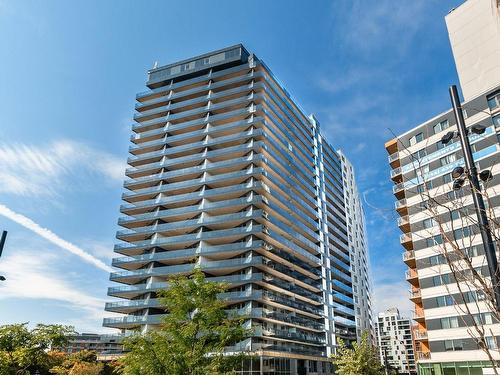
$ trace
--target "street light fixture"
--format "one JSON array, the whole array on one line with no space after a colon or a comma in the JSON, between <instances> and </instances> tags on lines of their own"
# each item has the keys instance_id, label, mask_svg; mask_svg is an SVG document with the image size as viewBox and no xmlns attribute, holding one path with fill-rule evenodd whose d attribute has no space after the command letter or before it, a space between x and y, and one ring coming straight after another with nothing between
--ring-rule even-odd
<instances>
[{"instance_id":1,"label":"street light fixture","mask_svg":"<svg viewBox=\"0 0 500 375\"><path fill-rule=\"evenodd\" d=\"M446 145L447 144L454 138L455 134L456 133L452 131L447 133L446 133L441 139L442 144Z\"/></svg>"},{"instance_id":2,"label":"street light fixture","mask_svg":"<svg viewBox=\"0 0 500 375\"><path fill-rule=\"evenodd\" d=\"M489 170L485 170L479 173L479 177L483 182L487 182L491 180L493 177L492 172Z\"/></svg>"},{"instance_id":3,"label":"street light fixture","mask_svg":"<svg viewBox=\"0 0 500 375\"><path fill-rule=\"evenodd\" d=\"M479 135L484 133L486 129L486 127L482 125L477 124L472 126L471 125L470 129L472 132Z\"/></svg>"},{"instance_id":4,"label":"street light fixture","mask_svg":"<svg viewBox=\"0 0 500 375\"><path fill-rule=\"evenodd\" d=\"M465 179L463 178L459 178L455 180L454 179L453 186L453 190L457 191L458 190L462 189L461 188L464 184L465 183Z\"/></svg>"},{"instance_id":5,"label":"street light fixture","mask_svg":"<svg viewBox=\"0 0 500 375\"><path fill-rule=\"evenodd\" d=\"M464 168L460 166L456 167L455 167L452 172L452 177L453 179L457 179L463 175L464 173Z\"/></svg>"},{"instance_id":6,"label":"street light fixture","mask_svg":"<svg viewBox=\"0 0 500 375\"><path fill-rule=\"evenodd\" d=\"M464 156L466 174L472 187L471 191L473 196L473 200L485 253L492 284L494 296L495 309L500 312L500 286L499 282L500 274L497 258L484 203L479 182L477 169L475 165L469 140L467 134L468 134L459 100L457 87L454 85L449 88L449 92L451 101L460 139L461 146ZM469 128L474 134L483 134L487 128L481 125L474 125ZM479 175L482 181L487 181L492 178L491 171L482 171ZM453 182L453 188L458 191L466 179L460 178ZM454 132L449 132L441 140L443 144L448 143L454 136Z\"/></svg>"}]
</instances>

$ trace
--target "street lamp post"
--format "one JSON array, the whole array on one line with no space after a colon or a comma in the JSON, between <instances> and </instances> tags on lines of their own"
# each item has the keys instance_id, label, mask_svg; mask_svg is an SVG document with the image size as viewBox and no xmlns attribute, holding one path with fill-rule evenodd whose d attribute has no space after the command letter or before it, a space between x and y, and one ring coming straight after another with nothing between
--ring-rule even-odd
<instances>
[{"instance_id":1,"label":"street lamp post","mask_svg":"<svg viewBox=\"0 0 500 375\"><path fill-rule=\"evenodd\" d=\"M490 230L491 230L486 213L484 201L481 192L478 176L478 172L474 162L463 115L456 86L452 85L449 89L450 96L456 121L462 149L463 150L466 172L472 186L473 200L482 240L485 249L485 253L491 278L493 288L496 310L500 312L500 287L498 279L500 275L496 253ZM443 136L443 143L445 143L445 139L449 134Z\"/></svg>"},{"instance_id":2,"label":"street lamp post","mask_svg":"<svg viewBox=\"0 0 500 375\"><path fill-rule=\"evenodd\" d=\"M7 231L3 231L0 240L0 257L1 257L5 243L7 234ZM2 275L0 275L0 281L4 281L7 279Z\"/></svg>"}]
</instances>

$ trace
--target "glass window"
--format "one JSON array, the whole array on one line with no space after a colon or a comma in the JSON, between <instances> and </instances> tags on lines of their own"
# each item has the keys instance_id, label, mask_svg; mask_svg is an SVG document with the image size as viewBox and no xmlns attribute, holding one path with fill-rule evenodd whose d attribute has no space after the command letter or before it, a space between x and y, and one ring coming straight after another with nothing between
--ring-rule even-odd
<instances>
[{"instance_id":1,"label":"glass window","mask_svg":"<svg viewBox=\"0 0 500 375\"><path fill-rule=\"evenodd\" d=\"M498 115L494 117L493 116L492 121L495 126L496 127L500 127L500 115Z\"/></svg>"},{"instance_id":2,"label":"glass window","mask_svg":"<svg viewBox=\"0 0 500 375\"><path fill-rule=\"evenodd\" d=\"M427 155L425 147L424 149L422 149L412 154L413 158L418 159L420 159Z\"/></svg>"},{"instance_id":3,"label":"glass window","mask_svg":"<svg viewBox=\"0 0 500 375\"><path fill-rule=\"evenodd\" d=\"M454 162L456 159L456 158L455 154L450 154L440 159L441 166L444 166Z\"/></svg>"},{"instance_id":4,"label":"glass window","mask_svg":"<svg viewBox=\"0 0 500 375\"><path fill-rule=\"evenodd\" d=\"M465 252L469 258L471 258L477 256L478 256L478 247L476 246L472 246L472 247L465 249Z\"/></svg>"},{"instance_id":5,"label":"glass window","mask_svg":"<svg viewBox=\"0 0 500 375\"><path fill-rule=\"evenodd\" d=\"M488 98L488 105L490 109L491 110L492 110L500 106L500 92L499 92L495 94Z\"/></svg>"},{"instance_id":6,"label":"glass window","mask_svg":"<svg viewBox=\"0 0 500 375\"><path fill-rule=\"evenodd\" d=\"M435 225L435 221L431 218L428 218L423 221L424 228L430 228L434 226Z\"/></svg>"},{"instance_id":7,"label":"glass window","mask_svg":"<svg viewBox=\"0 0 500 375\"><path fill-rule=\"evenodd\" d=\"M434 243L437 244L442 244L443 242L442 236L440 234L433 237L433 239Z\"/></svg>"},{"instance_id":8,"label":"glass window","mask_svg":"<svg viewBox=\"0 0 500 375\"><path fill-rule=\"evenodd\" d=\"M453 351L453 341L451 340L446 340L444 341L445 351Z\"/></svg>"},{"instance_id":9,"label":"glass window","mask_svg":"<svg viewBox=\"0 0 500 375\"><path fill-rule=\"evenodd\" d=\"M437 286L441 285L441 279L439 275L438 276L434 276L432 277L433 285L433 286Z\"/></svg>"},{"instance_id":10,"label":"glass window","mask_svg":"<svg viewBox=\"0 0 500 375\"><path fill-rule=\"evenodd\" d=\"M444 257L440 255L434 255L436 256L431 256L429 259L431 266L438 265L442 263L443 263Z\"/></svg>"},{"instance_id":11,"label":"glass window","mask_svg":"<svg viewBox=\"0 0 500 375\"><path fill-rule=\"evenodd\" d=\"M452 179L452 174L450 173L443 175L443 182L444 184L452 182L453 178Z\"/></svg>"},{"instance_id":12,"label":"glass window","mask_svg":"<svg viewBox=\"0 0 500 375\"><path fill-rule=\"evenodd\" d=\"M491 337L485 337L486 344L489 349L497 349L497 345L495 337L489 336Z\"/></svg>"},{"instance_id":13,"label":"glass window","mask_svg":"<svg viewBox=\"0 0 500 375\"><path fill-rule=\"evenodd\" d=\"M450 328L458 328L459 326L459 322L458 317L454 316L456 317L451 317L449 318L449 322Z\"/></svg>"},{"instance_id":14,"label":"glass window","mask_svg":"<svg viewBox=\"0 0 500 375\"><path fill-rule=\"evenodd\" d=\"M412 146L420 142L424 139L423 134L422 132L421 132L410 138L409 142L410 146Z\"/></svg>"},{"instance_id":15,"label":"glass window","mask_svg":"<svg viewBox=\"0 0 500 375\"><path fill-rule=\"evenodd\" d=\"M459 210L454 210L450 212L450 214L451 220L455 220L460 218L460 214Z\"/></svg>"},{"instance_id":16,"label":"glass window","mask_svg":"<svg viewBox=\"0 0 500 375\"><path fill-rule=\"evenodd\" d=\"M447 296L442 296L436 297L436 302L438 307L452 306L454 303L453 297L449 295L445 295Z\"/></svg>"},{"instance_id":17,"label":"glass window","mask_svg":"<svg viewBox=\"0 0 500 375\"><path fill-rule=\"evenodd\" d=\"M484 324L493 324L493 318L491 313L486 313L482 314L483 316L483 320Z\"/></svg>"},{"instance_id":18,"label":"glass window","mask_svg":"<svg viewBox=\"0 0 500 375\"><path fill-rule=\"evenodd\" d=\"M449 127L449 123L448 120L444 120L434 126L434 134L436 134L443 130L447 129Z\"/></svg>"}]
</instances>

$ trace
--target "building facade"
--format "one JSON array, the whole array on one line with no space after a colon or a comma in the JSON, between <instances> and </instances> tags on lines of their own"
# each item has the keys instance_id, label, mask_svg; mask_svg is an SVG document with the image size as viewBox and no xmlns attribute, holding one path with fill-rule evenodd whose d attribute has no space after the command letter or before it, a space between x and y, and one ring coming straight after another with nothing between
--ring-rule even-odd
<instances>
[{"instance_id":1,"label":"building facade","mask_svg":"<svg viewBox=\"0 0 500 375\"><path fill-rule=\"evenodd\" d=\"M448 374L461 374L474 375L494 373L486 351L479 348L474 324L484 328L486 344L493 358L499 361L500 325L488 307L481 292L468 276L472 269L488 281L489 277L484 250L474 212L471 192L467 184L460 189L454 189L452 172L455 167L464 165L460 142L455 136L447 145L440 141L444 134L456 129L456 122L451 108L386 143L392 179L395 184L393 191L396 198L395 208L399 215L398 224L402 232L401 243L404 248L403 259L408 266L406 278L410 285L410 299L414 304L414 316L417 326L414 334L418 366L421 375ZM498 130L500 126L500 3L495 0L468 0L445 16L458 74L465 100L462 104L466 126L480 125L486 127L483 134L468 133L478 171L489 169L493 174L493 179L481 186L488 197L488 215L497 221L500 200L498 187L500 167ZM456 256L462 256L462 261L457 261Z\"/></svg>"},{"instance_id":2,"label":"building facade","mask_svg":"<svg viewBox=\"0 0 500 375\"><path fill-rule=\"evenodd\" d=\"M201 268L209 280L230 282L230 290L219 297L226 301L228 310L248 316L247 326L253 328L253 336L227 350L254 352L259 358L245 374L324 374L333 372L327 358L334 350L338 336L350 342L356 340L356 319L352 285L348 230L341 158L321 134L319 123L313 116L307 116L263 62L240 44L149 71L148 90L138 94L127 171L119 224L123 229L116 234L121 243L115 246L115 252L124 256L113 259L112 265L122 270L110 274L110 280L122 285L109 287L108 295L122 299L105 305L107 311L122 313L123 317L104 319L104 326L126 330L145 331L157 327L165 313L158 301L156 292L166 287L169 276L189 273L196 267Z\"/></svg>"},{"instance_id":3,"label":"building facade","mask_svg":"<svg viewBox=\"0 0 500 375\"><path fill-rule=\"evenodd\" d=\"M122 337L113 335L106 335L91 333L80 333L82 334L77 334L70 337L68 343L61 350L66 353L71 354L86 350L96 352L99 357L106 356L115 356L123 353L123 346L121 342Z\"/></svg>"},{"instance_id":4,"label":"building facade","mask_svg":"<svg viewBox=\"0 0 500 375\"><path fill-rule=\"evenodd\" d=\"M468 101L493 88L500 82L500 25L500 0L468 0L455 9L451 10L445 18L452 50L464 98Z\"/></svg>"},{"instance_id":5,"label":"building facade","mask_svg":"<svg viewBox=\"0 0 500 375\"><path fill-rule=\"evenodd\" d=\"M370 271L370 263L367 242L365 216L362 204L356 182L354 168L342 151L339 151L342 165L342 175L344 183L344 203L346 208L347 220L347 226L350 252L351 264L352 285L354 298L354 306L358 341L364 332L368 333L373 342L375 336L372 307L372 284Z\"/></svg>"},{"instance_id":6,"label":"building facade","mask_svg":"<svg viewBox=\"0 0 500 375\"><path fill-rule=\"evenodd\" d=\"M398 374L403 375L416 375L416 369L412 333L411 319L400 316L398 308L392 308L378 314L378 319L376 325L376 338L381 364L387 364L392 368L398 370Z\"/></svg>"},{"instance_id":7,"label":"building facade","mask_svg":"<svg viewBox=\"0 0 500 375\"><path fill-rule=\"evenodd\" d=\"M466 186L459 190L454 190L452 172L455 167L464 165L460 143L456 138L446 145L441 142L442 136L457 126L452 111L449 110L386 143L394 186L393 191L396 198L395 208L399 215L398 224L401 231L401 244L404 248L403 259L408 266L406 278L410 285L410 298L414 305L414 318L418 328L415 333L417 357L422 374L482 374L482 367L491 366L484 351L480 349L469 333L474 320L483 322L487 333L488 346L491 346L494 357L500 361L500 354L497 349L500 342L500 324L495 320L479 292L466 281L458 283L466 293L466 298L461 294L445 256L450 247L444 240L440 228L441 224L446 236L458 246L481 274L489 276L482 243L474 218L471 193ZM500 127L500 86L493 89L462 105L468 115L465 122L468 127L477 124L487 127L483 135L470 134L469 138L472 145L474 159L480 171L488 168L494 175L493 179L483 186L488 195L492 216L499 217L500 150L498 134ZM469 308L473 304L470 315L465 305L468 301Z\"/></svg>"}]
</instances>

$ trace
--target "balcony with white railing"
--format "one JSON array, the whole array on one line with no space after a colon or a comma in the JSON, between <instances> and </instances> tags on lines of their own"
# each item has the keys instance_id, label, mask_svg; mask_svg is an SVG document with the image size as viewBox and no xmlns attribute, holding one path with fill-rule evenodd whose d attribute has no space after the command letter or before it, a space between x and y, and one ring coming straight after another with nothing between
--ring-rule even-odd
<instances>
[{"instance_id":1,"label":"balcony with white railing","mask_svg":"<svg viewBox=\"0 0 500 375\"><path fill-rule=\"evenodd\" d=\"M406 278L407 281L415 279L418 279L418 274L416 270L414 269L408 269L405 274Z\"/></svg>"},{"instance_id":2,"label":"balcony with white railing","mask_svg":"<svg viewBox=\"0 0 500 375\"><path fill-rule=\"evenodd\" d=\"M431 358L431 353L429 352L417 352L417 356L418 360L430 360Z\"/></svg>"},{"instance_id":3,"label":"balcony with white railing","mask_svg":"<svg viewBox=\"0 0 500 375\"><path fill-rule=\"evenodd\" d=\"M402 173L402 171L400 167L396 168L395 168L391 170L390 175L391 173L391 177L394 181L395 179L395 178L399 176L400 177Z\"/></svg>"},{"instance_id":4,"label":"balcony with white railing","mask_svg":"<svg viewBox=\"0 0 500 375\"><path fill-rule=\"evenodd\" d=\"M392 163L396 161L397 160L399 160L400 156L399 157L399 152L395 152L395 153L388 155L388 159L389 163Z\"/></svg>"},{"instance_id":5,"label":"balcony with white railing","mask_svg":"<svg viewBox=\"0 0 500 375\"><path fill-rule=\"evenodd\" d=\"M416 340L423 341L421 340L426 340L428 339L428 335L427 331L422 331L418 330L414 332L414 336Z\"/></svg>"},{"instance_id":6,"label":"balcony with white railing","mask_svg":"<svg viewBox=\"0 0 500 375\"><path fill-rule=\"evenodd\" d=\"M425 321L425 317L424 312L423 310L419 311L412 311L412 319L418 322L420 322Z\"/></svg>"},{"instance_id":7,"label":"balcony with white railing","mask_svg":"<svg viewBox=\"0 0 500 375\"><path fill-rule=\"evenodd\" d=\"M400 242L403 247L405 247L406 250L413 250L412 237L410 233L404 233L400 235Z\"/></svg>"},{"instance_id":8,"label":"balcony with white railing","mask_svg":"<svg viewBox=\"0 0 500 375\"><path fill-rule=\"evenodd\" d=\"M406 199L400 199L395 202L395 209L399 211L407 208L407 203Z\"/></svg>"},{"instance_id":9,"label":"balcony with white railing","mask_svg":"<svg viewBox=\"0 0 500 375\"><path fill-rule=\"evenodd\" d=\"M408 251L405 251L402 256L403 257L403 261L408 265L413 268L415 264L415 252L412 250Z\"/></svg>"},{"instance_id":10,"label":"balcony with white railing","mask_svg":"<svg viewBox=\"0 0 500 375\"><path fill-rule=\"evenodd\" d=\"M409 295L410 293L410 300L414 301L412 302L416 302L420 300L421 300L421 291L419 290L410 290Z\"/></svg>"}]
</instances>

